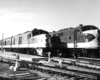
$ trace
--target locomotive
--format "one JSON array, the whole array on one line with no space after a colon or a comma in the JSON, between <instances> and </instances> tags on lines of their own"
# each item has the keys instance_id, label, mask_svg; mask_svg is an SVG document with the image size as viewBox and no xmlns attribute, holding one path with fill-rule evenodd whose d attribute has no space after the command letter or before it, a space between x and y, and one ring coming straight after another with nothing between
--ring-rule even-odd
<instances>
[{"instance_id":1,"label":"locomotive","mask_svg":"<svg viewBox=\"0 0 100 80\"><path fill-rule=\"evenodd\" d=\"M43 56L47 56L48 55L47 52L52 52L56 51L52 48L51 44L52 46L51 42L51 38L48 31L47 31L40 29L35 29L37 28L33 29L32 31L28 31L21 34L19 34L15 36L10 37L2 40L0 40L0 47L1 51L2 49L6 51L15 52L21 53L34 55ZM60 47L63 47L63 45L60 45ZM60 44L56 44L57 46Z\"/></svg>"},{"instance_id":2,"label":"locomotive","mask_svg":"<svg viewBox=\"0 0 100 80\"><path fill-rule=\"evenodd\" d=\"M64 56L68 56L68 54L74 55L72 56L75 57L79 57L77 56L82 57L80 56L85 57L100 57L99 49L100 45L100 32L99 28L95 27L97 26L91 25L84 25L80 24L78 27L74 28L70 27L72 28L68 28L62 29L58 31L53 31L51 34L51 36L59 36L61 41L62 42L66 44L66 48L62 49L63 53Z\"/></svg>"},{"instance_id":3,"label":"locomotive","mask_svg":"<svg viewBox=\"0 0 100 80\"><path fill-rule=\"evenodd\" d=\"M47 35L49 34L47 31L39 29L33 29L35 30L25 32L21 34L19 34L15 36L10 37L2 40L0 40L0 46L2 50L2 46L5 51L17 52L29 54L36 55L34 54L38 55L42 55L42 51L41 48L43 48L47 47L47 44L46 39L49 39Z\"/></svg>"}]
</instances>

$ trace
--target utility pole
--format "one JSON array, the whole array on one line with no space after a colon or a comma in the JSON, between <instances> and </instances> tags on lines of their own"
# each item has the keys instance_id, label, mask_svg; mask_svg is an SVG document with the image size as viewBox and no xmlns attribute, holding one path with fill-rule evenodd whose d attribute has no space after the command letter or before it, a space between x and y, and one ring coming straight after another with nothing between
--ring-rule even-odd
<instances>
[{"instance_id":1,"label":"utility pole","mask_svg":"<svg viewBox=\"0 0 100 80\"><path fill-rule=\"evenodd\" d=\"M2 33L2 41L1 50L3 53L3 43L4 33Z\"/></svg>"}]
</instances>

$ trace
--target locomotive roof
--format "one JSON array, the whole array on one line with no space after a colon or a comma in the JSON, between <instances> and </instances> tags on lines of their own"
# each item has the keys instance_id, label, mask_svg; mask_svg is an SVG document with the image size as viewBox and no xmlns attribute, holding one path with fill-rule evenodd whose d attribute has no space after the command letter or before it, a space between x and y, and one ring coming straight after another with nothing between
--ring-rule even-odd
<instances>
[{"instance_id":1,"label":"locomotive roof","mask_svg":"<svg viewBox=\"0 0 100 80\"><path fill-rule=\"evenodd\" d=\"M2 40L9 39L12 37L16 37L27 33L32 32L30 31L26 31L26 32L18 34L14 36L9 37ZM36 31L40 30L38 31L44 31L42 32L48 33L48 31L40 29L34 28L32 31Z\"/></svg>"},{"instance_id":2,"label":"locomotive roof","mask_svg":"<svg viewBox=\"0 0 100 80\"><path fill-rule=\"evenodd\" d=\"M72 30L83 29L99 29L99 28L93 25L85 25L83 26L82 24L74 28L73 27L61 29L62 30L56 31L59 32L68 30ZM53 31L53 33L54 33L54 32Z\"/></svg>"},{"instance_id":3,"label":"locomotive roof","mask_svg":"<svg viewBox=\"0 0 100 80\"><path fill-rule=\"evenodd\" d=\"M36 32L34 31L38 31L49 32L47 31L42 29L38 29L36 28L32 30L32 31Z\"/></svg>"}]
</instances>

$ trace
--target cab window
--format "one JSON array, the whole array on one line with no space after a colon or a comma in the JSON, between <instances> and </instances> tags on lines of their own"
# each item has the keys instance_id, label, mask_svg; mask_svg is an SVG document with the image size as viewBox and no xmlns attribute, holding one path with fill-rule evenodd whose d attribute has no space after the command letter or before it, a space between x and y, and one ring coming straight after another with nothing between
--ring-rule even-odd
<instances>
[{"instance_id":1,"label":"cab window","mask_svg":"<svg viewBox=\"0 0 100 80\"><path fill-rule=\"evenodd\" d=\"M99 29L97 27L93 26L90 27L93 29Z\"/></svg>"},{"instance_id":2,"label":"cab window","mask_svg":"<svg viewBox=\"0 0 100 80\"><path fill-rule=\"evenodd\" d=\"M86 26L81 27L81 30L84 31L90 30L99 29L97 27L90 25Z\"/></svg>"},{"instance_id":3,"label":"cab window","mask_svg":"<svg viewBox=\"0 0 100 80\"><path fill-rule=\"evenodd\" d=\"M91 27L89 26L85 26L80 29L83 31L91 30Z\"/></svg>"},{"instance_id":4,"label":"cab window","mask_svg":"<svg viewBox=\"0 0 100 80\"><path fill-rule=\"evenodd\" d=\"M35 29L32 31L32 35L34 36L42 34L49 34L47 31L43 30L39 29L41 30Z\"/></svg>"}]
</instances>

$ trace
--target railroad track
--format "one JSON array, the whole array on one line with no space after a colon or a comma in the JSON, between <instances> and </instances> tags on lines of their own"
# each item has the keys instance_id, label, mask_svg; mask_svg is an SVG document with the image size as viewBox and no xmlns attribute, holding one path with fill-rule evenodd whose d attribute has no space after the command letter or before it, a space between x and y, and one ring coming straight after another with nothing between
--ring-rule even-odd
<instances>
[{"instance_id":1,"label":"railroad track","mask_svg":"<svg viewBox=\"0 0 100 80\"><path fill-rule=\"evenodd\" d=\"M90 70L86 71L88 70L83 71L82 69L78 70L80 69L74 69L76 68L72 69L73 68L70 69L65 66L61 66L63 67L61 68L57 65L50 64L46 64L34 63L30 63L24 62L24 68L25 66L25 65L30 64L32 64L32 66L28 67L30 66L26 66L28 68L30 68L30 70L35 70L47 73L52 75L55 74L63 76L66 76L79 78L82 79L80 78L85 79L83 78L92 79L97 79L100 74L100 72L95 72L97 71L93 72L88 71Z\"/></svg>"},{"instance_id":2,"label":"railroad track","mask_svg":"<svg viewBox=\"0 0 100 80\"><path fill-rule=\"evenodd\" d=\"M76 65L77 61L73 59L71 60L69 59L68 61L67 59L63 62L61 67L59 66L57 60L55 60L53 59L50 63L46 63L48 62L44 60L43 62L43 60L39 62L36 62L32 61L34 62L23 61L19 61L22 65L21 66L29 69L29 73L30 72L33 70L39 71L45 73L47 73L51 75L57 74L55 75L65 76L63 77L68 76L70 79L70 77L74 77L79 79L83 79L84 80L86 78L89 80L89 79L92 80L97 80L98 79L100 75L100 71L93 69L85 67L79 66ZM11 64L15 63L14 62L14 60L6 59L1 59L0 61L4 63ZM87 63L88 64L90 63L86 62L85 65ZM59 58L58 61L60 60Z\"/></svg>"},{"instance_id":3,"label":"railroad track","mask_svg":"<svg viewBox=\"0 0 100 80\"><path fill-rule=\"evenodd\" d=\"M80 60L90 61L88 62L93 63L96 65L100 65L100 59L96 58L92 58L84 57L79 57Z\"/></svg>"},{"instance_id":4,"label":"railroad track","mask_svg":"<svg viewBox=\"0 0 100 80\"><path fill-rule=\"evenodd\" d=\"M84 58L80 59L82 58L75 59L65 58L60 58L56 57L51 59L55 61L55 62L59 62L60 59L62 59L62 63L72 65L77 65L75 66L86 68L95 70L99 70L100 72L100 60L96 59L97 60L93 59Z\"/></svg>"}]
</instances>

